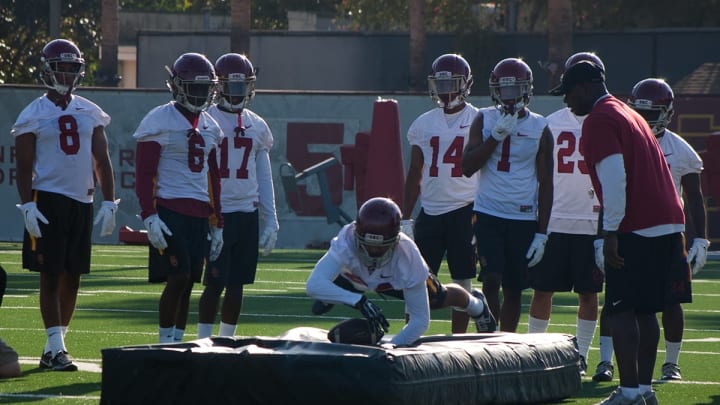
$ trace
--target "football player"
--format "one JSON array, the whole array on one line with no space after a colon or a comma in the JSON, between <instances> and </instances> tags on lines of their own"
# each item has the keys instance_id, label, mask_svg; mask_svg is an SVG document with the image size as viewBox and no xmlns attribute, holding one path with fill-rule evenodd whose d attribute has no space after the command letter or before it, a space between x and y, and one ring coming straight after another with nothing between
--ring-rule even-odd
<instances>
[{"instance_id":1,"label":"football player","mask_svg":"<svg viewBox=\"0 0 720 405\"><path fill-rule=\"evenodd\" d=\"M182 340L187 320L189 300L193 284L200 281L206 256L214 261L219 255L223 245L219 171L216 156L218 147L223 137L223 132L216 122L206 111L213 101L217 81L213 65L205 56L197 53L185 53L180 56L168 70L170 77L167 84L172 93L172 102L153 108L142 120L133 136L137 140L136 157L136 191L149 241L149 282L166 282L159 304L159 342L166 343Z\"/></svg>"},{"instance_id":2,"label":"football player","mask_svg":"<svg viewBox=\"0 0 720 405\"><path fill-rule=\"evenodd\" d=\"M697 274L705 264L710 243L707 239L706 210L700 179L703 163L696 151L679 135L667 129L673 114L674 95L671 87L663 80L655 78L648 78L638 82L632 89L628 104L646 119L661 148L670 169L676 192L680 198L684 197L686 212L695 231L695 237L688 253L688 263L692 263L692 275ZM665 359L661 372L661 380L678 380L682 378L678 362L682 341L684 325L684 315L681 303L672 303L663 309L662 320L665 342ZM612 379L612 361L613 347L608 324L605 320L606 312L604 307L601 316L601 338L609 341L608 350L601 350L601 364L605 363L610 365L610 372L598 371L592 379L599 381L608 381Z\"/></svg>"},{"instance_id":3,"label":"football player","mask_svg":"<svg viewBox=\"0 0 720 405\"><path fill-rule=\"evenodd\" d=\"M79 48L73 42L63 39L51 40L42 50L40 79L48 89L45 95L32 101L20 114L11 131L15 139L17 171L17 187L21 203L17 205L24 217L23 268L40 273L40 310L48 338L40 362L40 367L58 371L76 371L77 367L68 353L64 338L75 309L81 275L90 272L93 203L96 178L99 183L104 200L94 222L101 223L101 236L113 233L118 202L115 198L114 174L108 151L108 143L104 128L110 123L110 116L94 103L72 93L80 84L84 75L85 63Z\"/></svg>"},{"instance_id":4,"label":"football player","mask_svg":"<svg viewBox=\"0 0 720 405\"><path fill-rule=\"evenodd\" d=\"M478 279L483 282L483 289L493 313L499 314L500 330L515 333L519 321L522 290L529 287L528 269L542 260L547 239L547 229L553 198L553 138L546 119L528 109L533 89L533 75L529 66L521 59L510 58L499 61L491 72L489 82L491 97L496 106L481 109L471 125L468 143L462 155L462 173L469 177L477 174L477 189L474 204L476 219L474 230L477 242L477 255L481 268ZM499 292L502 286L503 301L501 306Z\"/></svg>"},{"instance_id":5,"label":"football player","mask_svg":"<svg viewBox=\"0 0 720 405\"><path fill-rule=\"evenodd\" d=\"M414 240L433 274L437 275L445 255L453 283L460 285L468 291L472 291L471 281L476 275L475 253L473 243L472 208L477 182L476 178L463 176L461 167L462 151L467 141L470 125L478 109L466 101L473 81L469 64L462 56L455 54L443 54L433 62L431 74L428 78L429 92L437 107L419 116L410 126L407 136L412 151L404 189L403 231ZM452 310L452 333L466 333L468 317L465 311ZM414 223L410 218L419 196L421 209Z\"/></svg>"},{"instance_id":6,"label":"football player","mask_svg":"<svg viewBox=\"0 0 720 405\"><path fill-rule=\"evenodd\" d=\"M442 285L431 272L414 242L400 230L401 210L393 201L387 198L376 197L368 200L360 208L355 221L343 227L332 241L328 252L319 260L308 279L306 286L307 294L320 302L326 303L326 310L333 304L342 303L358 309L370 323L373 331L372 335L381 337L389 329L389 323L380 308L367 298L364 292L371 291L405 300L407 322L391 340L394 345L410 345L428 329L430 320L430 310L449 306L468 312L475 322L478 332L494 332L495 320L483 295L478 289L470 293L457 284Z\"/></svg>"},{"instance_id":7,"label":"football player","mask_svg":"<svg viewBox=\"0 0 720 405\"><path fill-rule=\"evenodd\" d=\"M220 144L218 159L221 182L221 202L224 221L223 248L219 257L214 261L208 262L204 277L205 288L199 302L198 339L212 335L220 296L225 289L218 336L234 336L237 322L243 302L243 286L254 282L257 266L259 243L264 255L269 254L276 243L279 226L276 212L269 152L273 144L273 136L266 122L259 116L247 108L254 95L256 72L251 62L246 56L234 53L227 53L218 58L214 66L219 82L219 96L217 104L211 106L208 112L218 123L226 136ZM259 239L259 216L263 217L264 228Z\"/></svg>"},{"instance_id":8,"label":"football player","mask_svg":"<svg viewBox=\"0 0 720 405\"><path fill-rule=\"evenodd\" d=\"M600 205L592 188L585 163L579 149L584 116L577 116L565 107L547 116L548 125L553 135L554 143L553 156L557 157L553 169L554 198L548 229L548 241L543 259L530 271L530 285L533 289L528 324L528 333L546 333L549 323L554 292L574 290L578 297L576 334L580 358L580 374L585 375L587 368L586 361L597 323L598 309L598 292L602 291L603 275L595 264L594 241L597 233ZM579 52L569 57L565 63L565 70L582 59L591 61L604 69L604 65L598 56L590 52Z\"/></svg>"}]
</instances>

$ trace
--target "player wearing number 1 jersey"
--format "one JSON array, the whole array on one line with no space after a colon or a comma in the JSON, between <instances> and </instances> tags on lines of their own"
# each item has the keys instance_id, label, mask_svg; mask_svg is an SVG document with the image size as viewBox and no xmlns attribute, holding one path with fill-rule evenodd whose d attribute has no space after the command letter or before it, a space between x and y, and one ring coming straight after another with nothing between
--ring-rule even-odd
<instances>
[{"instance_id":1,"label":"player wearing number 1 jersey","mask_svg":"<svg viewBox=\"0 0 720 405\"><path fill-rule=\"evenodd\" d=\"M549 234L546 251L541 262L530 271L530 285L534 289L528 322L528 333L543 333L547 331L551 313L553 293L574 290L578 295L579 304L577 313L576 336L581 358L581 375L585 374L587 367L586 360L596 327L598 314L598 292L602 291L603 275L595 264L594 241L597 233L600 205L591 184L587 168L580 150L583 116L575 116L567 106L546 117L554 139L554 198L548 230ZM569 57L566 62L566 69L581 60L588 60L600 66L605 66L594 53L580 52Z\"/></svg>"},{"instance_id":2,"label":"player wearing number 1 jersey","mask_svg":"<svg viewBox=\"0 0 720 405\"><path fill-rule=\"evenodd\" d=\"M521 59L509 58L499 62L492 71L489 80L491 97L495 103L495 108L482 108L474 120L470 130L469 140L462 157L463 173L467 176L475 175L479 171L474 207L477 219L475 226L478 259L481 267L479 279L483 282L483 291L488 300L492 313L500 313L500 330L510 332L516 331L520 314L522 290L529 287L528 268L537 264L543 256L547 230L553 198L553 149L552 136L545 118L527 109L532 93L532 70ZM503 302L500 306L499 293L501 285L503 290Z\"/></svg>"},{"instance_id":3,"label":"player wearing number 1 jersey","mask_svg":"<svg viewBox=\"0 0 720 405\"><path fill-rule=\"evenodd\" d=\"M110 117L94 103L72 93L84 76L85 63L78 46L62 38L48 42L42 52L41 80L48 89L45 95L32 101L21 113L10 131L15 139L17 170L17 187L21 203L17 205L24 217L25 226L22 262L23 267L40 274L40 310L48 338L40 362L40 367L60 371L76 371L77 367L67 352L64 338L75 308L81 275L90 272L93 203L96 178L100 185L104 201L94 223L102 222L102 237L113 232L117 203L114 199L114 175L108 152L108 144L104 129L110 122Z\"/></svg>"},{"instance_id":4,"label":"player wearing number 1 jersey","mask_svg":"<svg viewBox=\"0 0 720 405\"><path fill-rule=\"evenodd\" d=\"M182 339L187 321L189 301L193 283L200 281L206 255L213 261L222 249L222 220L220 200L220 183L216 155L223 133L217 123L206 111L213 100L216 82L214 67L203 54L187 53L180 56L169 70L170 76L168 85L173 95L173 101L155 108L144 117L133 135L137 141L136 164L136 191L149 241L149 282L167 282L159 302L159 343L167 343Z\"/></svg>"},{"instance_id":5,"label":"player wearing number 1 jersey","mask_svg":"<svg viewBox=\"0 0 720 405\"><path fill-rule=\"evenodd\" d=\"M223 288L225 293L221 308L221 319L218 336L233 336L242 305L244 285L254 283L257 266L259 241L262 246L264 255L269 254L275 244L279 227L276 213L269 151L273 145L273 136L266 122L257 114L246 108L253 97L256 77L254 66L246 56L234 53L221 55L214 65L219 79L219 101L207 111L216 119L226 136L220 145L218 160L222 187L221 198L225 226L223 234L224 240L223 250L217 260L208 262L204 278L205 288L199 302L198 338L211 336ZM258 239L260 215L264 223L262 235Z\"/></svg>"},{"instance_id":6,"label":"player wearing number 1 jersey","mask_svg":"<svg viewBox=\"0 0 720 405\"><path fill-rule=\"evenodd\" d=\"M453 282L460 285L468 291L472 291L471 281L476 275L476 269L472 225L472 205L477 184L476 177L463 177L461 163L463 150L468 138L469 129L478 109L465 101L473 82L470 66L462 56L455 54L440 55L433 63L431 74L428 78L430 95L439 107L422 114L411 124L407 135L411 148L411 159L406 179L403 211L405 221L409 220L419 195L421 209L414 223L414 232L405 229L406 233L413 233L415 242L433 274L437 275L445 255ZM452 310L452 333L466 333L469 318L466 311Z\"/></svg>"}]
</instances>

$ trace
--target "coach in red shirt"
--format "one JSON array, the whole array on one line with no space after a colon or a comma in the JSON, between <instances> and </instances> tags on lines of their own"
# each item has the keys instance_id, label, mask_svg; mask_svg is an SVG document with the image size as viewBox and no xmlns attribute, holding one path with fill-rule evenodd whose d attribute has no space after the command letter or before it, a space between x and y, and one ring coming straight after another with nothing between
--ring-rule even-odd
<instances>
[{"instance_id":1,"label":"coach in red shirt","mask_svg":"<svg viewBox=\"0 0 720 405\"><path fill-rule=\"evenodd\" d=\"M580 148L588 167L593 187L602 205L598 246L605 258L597 264L606 272L605 304L612 335L620 376L620 387L601 403L632 403L641 396L646 400L656 400L651 385L659 338L659 327L655 314L671 303L691 302L690 270L684 247L684 214L668 167L658 143L646 121L623 102L607 92L603 70L592 62L584 61L570 67L564 74L560 85L550 91L554 95L564 95L564 101L575 115L588 115L583 125Z\"/></svg>"}]
</instances>

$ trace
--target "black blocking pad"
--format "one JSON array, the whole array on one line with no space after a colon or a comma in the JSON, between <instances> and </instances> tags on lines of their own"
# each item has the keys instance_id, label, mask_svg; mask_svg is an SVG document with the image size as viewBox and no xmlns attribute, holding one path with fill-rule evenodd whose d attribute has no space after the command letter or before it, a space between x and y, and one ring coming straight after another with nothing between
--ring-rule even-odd
<instances>
[{"instance_id":1,"label":"black blocking pad","mask_svg":"<svg viewBox=\"0 0 720 405\"><path fill-rule=\"evenodd\" d=\"M563 334L523 334L498 333L424 336L413 347L389 348L332 343L318 339L304 340L263 337L210 338L183 343L102 349L102 404L179 404L184 403L229 404L461 404L502 403L511 404L555 401L572 396L580 390L579 355L574 336Z\"/></svg>"}]
</instances>

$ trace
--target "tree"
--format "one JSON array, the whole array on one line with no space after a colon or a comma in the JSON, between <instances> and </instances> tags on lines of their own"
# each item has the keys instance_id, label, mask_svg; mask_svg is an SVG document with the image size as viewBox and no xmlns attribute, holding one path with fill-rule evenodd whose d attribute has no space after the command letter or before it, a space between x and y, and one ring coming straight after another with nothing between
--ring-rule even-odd
<instances>
[{"instance_id":1,"label":"tree","mask_svg":"<svg viewBox=\"0 0 720 405\"><path fill-rule=\"evenodd\" d=\"M573 47L573 16L572 2L569 0L548 0L548 61L543 65L550 74L551 78L550 82L553 86L559 82L560 76L564 70L564 62L571 54Z\"/></svg>"},{"instance_id":2,"label":"tree","mask_svg":"<svg viewBox=\"0 0 720 405\"><path fill-rule=\"evenodd\" d=\"M232 52L244 54L248 54L250 49L251 4L251 0L231 0L231 24L230 47Z\"/></svg>"},{"instance_id":3,"label":"tree","mask_svg":"<svg viewBox=\"0 0 720 405\"><path fill-rule=\"evenodd\" d=\"M102 33L101 62L101 66L97 76L97 84L104 86L109 86L116 87L121 78L118 75L117 69L118 65L119 31L119 7L118 0L102 0L101 19Z\"/></svg>"},{"instance_id":4,"label":"tree","mask_svg":"<svg viewBox=\"0 0 720 405\"><path fill-rule=\"evenodd\" d=\"M424 64L426 35L424 21L424 0L409 0L410 6L409 20L410 30L410 75L409 86L411 90L419 91L424 88L424 73L426 70Z\"/></svg>"}]
</instances>

